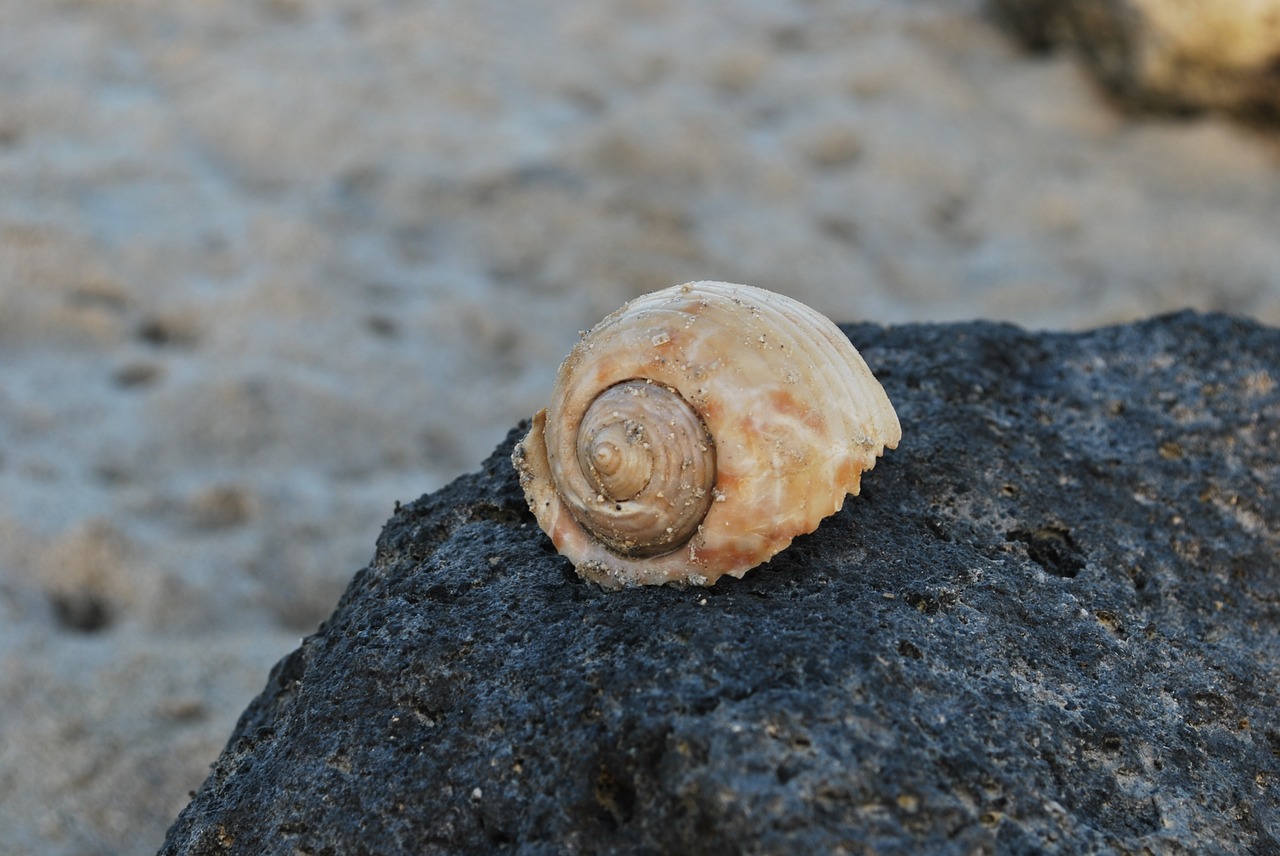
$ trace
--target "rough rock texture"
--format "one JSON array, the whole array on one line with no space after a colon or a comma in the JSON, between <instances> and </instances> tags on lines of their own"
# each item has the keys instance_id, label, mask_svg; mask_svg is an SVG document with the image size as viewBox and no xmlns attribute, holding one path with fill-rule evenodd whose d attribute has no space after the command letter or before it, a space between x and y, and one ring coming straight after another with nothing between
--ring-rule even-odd
<instances>
[{"instance_id":1,"label":"rough rock texture","mask_svg":"<svg viewBox=\"0 0 1280 856\"><path fill-rule=\"evenodd\" d=\"M766 566L708 589L649 588L609 594L579 580L531 521L507 458L515 432L478 472L398 510L332 617L274 670L201 789L170 830L163 854L695 853L1280 852L1280 331L1235 318L1187 313L1080 334L1038 334L999 324L846 328L887 388L903 420L904 442L866 479L862 496Z\"/></svg>"},{"instance_id":2,"label":"rough rock texture","mask_svg":"<svg viewBox=\"0 0 1280 856\"><path fill-rule=\"evenodd\" d=\"M1073 46L1100 80L1128 105L1144 109L1186 111L1207 108L1220 109L1254 119L1280 121L1280 0L1214 0L1205 3L1182 0L987 0L994 15L1033 48L1043 49L1060 42Z\"/></svg>"}]
</instances>

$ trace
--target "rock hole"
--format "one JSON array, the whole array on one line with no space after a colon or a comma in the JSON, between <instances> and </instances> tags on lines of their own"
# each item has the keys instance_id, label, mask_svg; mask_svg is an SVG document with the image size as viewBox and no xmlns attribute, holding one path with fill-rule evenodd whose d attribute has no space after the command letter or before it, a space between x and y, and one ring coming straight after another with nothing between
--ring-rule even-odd
<instances>
[{"instance_id":1,"label":"rock hole","mask_svg":"<svg viewBox=\"0 0 1280 856\"><path fill-rule=\"evenodd\" d=\"M1007 540L1025 543L1028 556L1050 574L1064 578L1074 578L1085 566L1085 561L1081 552L1067 529L1054 526L1047 526L1032 530L1012 530L1007 533Z\"/></svg>"},{"instance_id":2,"label":"rock hole","mask_svg":"<svg viewBox=\"0 0 1280 856\"><path fill-rule=\"evenodd\" d=\"M64 629L87 634L95 633L105 630L112 624L114 617L107 601L94 593L87 592L51 593L49 598L55 620Z\"/></svg>"},{"instance_id":3,"label":"rock hole","mask_svg":"<svg viewBox=\"0 0 1280 856\"><path fill-rule=\"evenodd\" d=\"M1094 614L1098 621L1112 634L1121 639L1127 638L1127 634L1124 628L1123 623L1119 616L1112 612L1107 610L1099 610Z\"/></svg>"},{"instance_id":4,"label":"rock hole","mask_svg":"<svg viewBox=\"0 0 1280 856\"><path fill-rule=\"evenodd\" d=\"M1192 694L1184 717L1187 723L1193 726L1201 726L1216 722L1221 722L1229 718L1232 708L1229 700L1216 692L1208 691L1202 691Z\"/></svg>"},{"instance_id":5,"label":"rock hole","mask_svg":"<svg viewBox=\"0 0 1280 856\"><path fill-rule=\"evenodd\" d=\"M479 818L481 828L484 833L489 844L494 847L508 847L515 843L515 838L508 832L504 829L495 825L491 826L488 818L482 813Z\"/></svg>"},{"instance_id":6,"label":"rock hole","mask_svg":"<svg viewBox=\"0 0 1280 856\"><path fill-rule=\"evenodd\" d=\"M137 339L147 344L158 347L192 347L197 343L198 333L194 324L186 320L177 318L166 318L157 316L145 320L141 323L136 332Z\"/></svg>"},{"instance_id":7,"label":"rock hole","mask_svg":"<svg viewBox=\"0 0 1280 856\"><path fill-rule=\"evenodd\" d=\"M921 613L933 615L937 613L941 607L939 600L935 597L924 593L914 592L909 592L903 596L904 602Z\"/></svg>"},{"instance_id":8,"label":"rock hole","mask_svg":"<svg viewBox=\"0 0 1280 856\"><path fill-rule=\"evenodd\" d=\"M634 807L636 796L634 788L623 778L614 774L605 766L601 766L597 776L594 797L603 818L612 828L616 829L630 820Z\"/></svg>"},{"instance_id":9,"label":"rock hole","mask_svg":"<svg viewBox=\"0 0 1280 856\"><path fill-rule=\"evenodd\" d=\"M925 522L926 528L937 538L944 542L949 542L951 539L949 527L941 521L936 519L930 519Z\"/></svg>"},{"instance_id":10,"label":"rock hole","mask_svg":"<svg viewBox=\"0 0 1280 856\"><path fill-rule=\"evenodd\" d=\"M903 656L918 660L923 659L923 654L920 648L908 640L900 640L897 647L898 653Z\"/></svg>"}]
</instances>

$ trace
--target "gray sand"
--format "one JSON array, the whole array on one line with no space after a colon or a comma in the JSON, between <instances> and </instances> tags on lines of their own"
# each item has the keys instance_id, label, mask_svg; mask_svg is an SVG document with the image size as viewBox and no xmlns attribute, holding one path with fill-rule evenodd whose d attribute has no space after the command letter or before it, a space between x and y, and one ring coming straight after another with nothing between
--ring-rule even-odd
<instances>
[{"instance_id":1,"label":"gray sand","mask_svg":"<svg viewBox=\"0 0 1280 856\"><path fill-rule=\"evenodd\" d=\"M56 854L152 853L272 665L327 614L394 507L475 466L512 425L541 405L576 334L635 294L697 278L748 282L787 293L840 320L1008 319L1031 327L1080 328L1190 306L1244 313L1280 325L1280 144L1220 119L1131 119L1115 112L1068 57L1027 57L980 16L977 0L855 0L845 3L739 2L722 11L665 0L434 4L345 0L122 0L115 2L0 0L0 746L0 851Z\"/></svg>"}]
</instances>

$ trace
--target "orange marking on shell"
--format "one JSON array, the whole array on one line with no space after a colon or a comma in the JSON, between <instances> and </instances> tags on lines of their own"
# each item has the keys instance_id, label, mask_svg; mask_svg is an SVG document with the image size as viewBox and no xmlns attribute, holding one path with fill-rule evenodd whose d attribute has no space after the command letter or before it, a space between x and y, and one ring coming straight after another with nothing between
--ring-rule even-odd
<instances>
[{"instance_id":1,"label":"orange marking on shell","mask_svg":"<svg viewBox=\"0 0 1280 856\"><path fill-rule=\"evenodd\" d=\"M773 410L778 413L789 416L798 416L808 409L800 404L790 392L784 389L776 389L768 392L768 401Z\"/></svg>"},{"instance_id":2,"label":"orange marking on shell","mask_svg":"<svg viewBox=\"0 0 1280 856\"><path fill-rule=\"evenodd\" d=\"M839 483L852 486L850 492L856 495L860 487L859 482L862 469L860 462L852 458L846 458L837 466L836 479Z\"/></svg>"}]
</instances>

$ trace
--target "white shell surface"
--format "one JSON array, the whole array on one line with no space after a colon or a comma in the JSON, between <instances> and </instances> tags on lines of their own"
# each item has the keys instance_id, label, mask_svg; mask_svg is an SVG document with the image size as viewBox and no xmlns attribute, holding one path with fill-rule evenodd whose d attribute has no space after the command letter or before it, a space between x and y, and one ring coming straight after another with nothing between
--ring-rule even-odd
<instances>
[{"instance_id":1,"label":"white shell surface","mask_svg":"<svg viewBox=\"0 0 1280 856\"><path fill-rule=\"evenodd\" d=\"M859 492L861 478L886 448L895 448L901 437L900 423L886 394L848 338L825 316L791 298L752 286L697 281L639 297L604 319L580 340L560 367L550 406L535 415L532 428L513 456L527 499L542 528L582 576L608 588L662 583L710 585L725 573L736 577L764 562L842 507L845 497ZM584 483L576 458L577 430L593 399L612 386L630 380L648 381L675 392L697 413L714 443L714 496L700 526L688 541L665 555L632 558L609 548L579 523L571 508L594 497L567 500L562 493Z\"/></svg>"}]
</instances>

